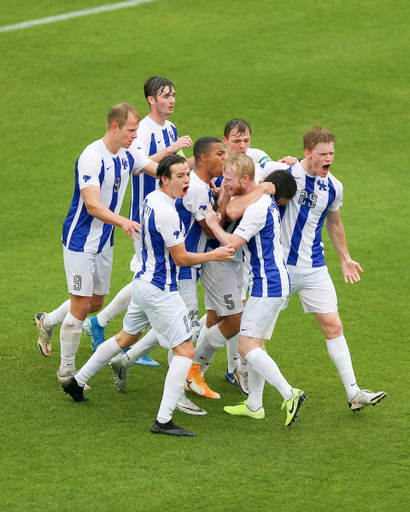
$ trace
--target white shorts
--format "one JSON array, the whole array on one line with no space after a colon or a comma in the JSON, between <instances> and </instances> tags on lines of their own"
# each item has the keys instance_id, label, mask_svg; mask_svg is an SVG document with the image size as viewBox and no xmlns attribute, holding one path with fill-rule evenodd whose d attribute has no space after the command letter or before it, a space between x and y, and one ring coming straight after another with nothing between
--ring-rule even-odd
<instances>
[{"instance_id":1,"label":"white shorts","mask_svg":"<svg viewBox=\"0 0 410 512\"><path fill-rule=\"evenodd\" d=\"M337 297L335 288L326 266L317 268L303 267L288 265L288 270L291 283L291 292L287 301L283 309L287 307L289 298L295 293L298 292L303 308L305 313L330 313L338 310Z\"/></svg>"},{"instance_id":2,"label":"white shorts","mask_svg":"<svg viewBox=\"0 0 410 512\"><path fill-rule=\"evenodd\" d=\"M129 334L134 335L143 332L148 329L150 324L155 331L159 342L162 347L166 349L171 349L190 339L192 336L188 318L188 311L183 300L178 292L166 292L162 290L154 285L139 278L132 280L132 299L123 321L123 330Z\"/></svg>"},{"instance_id":3,"label":"white shorts","mask_svg":"<svg viewBox=\"0 0 410 512\"><path fill-rule=\"evenodd\" d=\"M198 303L197 284L196 280L192 279L182 279L178 281L178 289L181 296L188 310L188 318L190 326L192 331L199 333L200 329L198 314Z\"/></svg>"},{"instance_id":4,"label":"white shorts","mask_svg":"<svg viewBox=\"0 0 410 512\"><path fill-rule=\"evenodd\" d=\"M205 309L215 311L219 317L223 317L230 316L242 312L244 308L242 300L243 276L241 270L242 262L231 261L227 263L223 262L212 261L204 263L201 273L200 280L205 291Z\"/></svg>"},{"instance_id":5,"label":"white shorts","mask_svg":"<svg viewBox=\"0 0 410 512\"><path fill-rule=\"evenodd\" d=\"M77 252L69 250L63 245L63 256L69 294L85 297L91 297L95 294L104 296L110 293L110 282L113 260L113 247L110 248L100 253Z\"/></svg>"},{"instance_id":6,"label":"white shorts","mask_svg":"<svg viewBox=\"0 0 410 512\"><path fill-rule=\"evenodd\" d=\"M272 335L277 319L282 308L286 301L286 297L251 297L248 298L241 320L240 335L261 339L270 339Z\"/></svg>"},{"instance_id":7,"label":"white shorts","mask_svg":"<svg viewBox=\"0 0 410 512\"><path fill-rule=\"evenodd\" d=\"M134 273L135 273L140 270L141 267L142 251L141 239L134 238L133 245L134 245L135 253L130 263L130 270Z\"/></svg>"}]
</instances>

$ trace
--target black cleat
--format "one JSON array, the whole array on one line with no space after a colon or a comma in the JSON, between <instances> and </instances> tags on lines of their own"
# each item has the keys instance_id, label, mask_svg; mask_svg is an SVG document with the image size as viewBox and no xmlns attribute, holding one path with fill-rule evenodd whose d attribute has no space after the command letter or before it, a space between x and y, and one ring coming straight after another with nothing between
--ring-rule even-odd
<instances>
[{"instance_id":1,"label":"black cleat","mask_svg":"<svg viewBox=\"0 0 410 512\"><path fill-rule=\"evenodd\" d=\"M155 420L150 430L153 433L168 434L166 435L192 437L197 435L193 432L177 426L171 420L168 422L163 424Z\"/></svg>"},{"instance_id":2,"label":"black cleat","mask_svg":"<svg viewBox=\"0 0 410 512\"><path fill-rule=\"evenodd\" d=\"M75 402L79 402L86 401L89 399L83 395L84 388L79 385L76 380L74 376L64 381L61 386L63 388L64 392L70 395Z\"/></svg>"}]
</instances>

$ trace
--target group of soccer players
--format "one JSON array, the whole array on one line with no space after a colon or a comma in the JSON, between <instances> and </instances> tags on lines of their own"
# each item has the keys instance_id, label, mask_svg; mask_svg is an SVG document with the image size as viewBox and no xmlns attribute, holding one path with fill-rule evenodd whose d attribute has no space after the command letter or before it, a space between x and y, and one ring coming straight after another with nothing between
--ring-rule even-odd
<instances>
[{"instance_id":1,"label":"group of soccer players","mask_svg":"<svg viewBox=\"0 0 410 512\"><path fill-rule=\"evenodd\" d=\"M151 428L151 432L179 436L195 436L193 432L173 424L174 409L191 414L207 414L187 398L185 390L210 398L220 398L219 394L209 388L204 376L217 350L226 346L228 357L226 379L236 385L247 398L240 405L223 407L228 414L259 419L265 418L262 398L265 381L275 387L282 396L286 415L285 426L293 425L306 398L304 391L290 385L265 349L265 341L270 339L279 314L296 291L305 311L315 315L324 334L329 354L339 373L352 412L377 403L385 397L385 391L375 393L358 387L337 307L336 291L325 264L321 232L325 219L330 238L340 258L346 283L359 282L362 269L349 255L339 210L343 200L343 186L329 171L335 152L335 137L328 130L315 126L304 134L304 159L286 157L276 163L263 151L250 148L251 129L244 119L234 119L226 124L222 140L215 137L201 137L194 144L189 136L178 137L176 128L167 118L174 112L175 90L173 82L161 77L151 77L143 86L150 111L144 119L128 104L115 105L108 114L106 135L86 148L77 160L74 196L63 229L64 262L70 298L51 313L40 312L34 317L39 334L37 345L44 356L50 356L52 329L60 324L61 363L56 374L64 390L76 401L84 401L88 380L108 362L119 390L125 392L131 366L160 345L168 350L169 365L158 415ZM131 265L134 277L102 312L104 297L109 292L113 253L113 226L120 226L134 242L135 252ZM78 372L75 366L75 358L83 328L92 339L95 352ZM105 341L104 329L110 320L126 310L121 332ZM132 199L129 219L119 215L130 173L132 177ZM198 319L197 279L204 287L206 316ZM194 157L186 160L182 149L193 146Z\"/></svg>"}]
</instances>

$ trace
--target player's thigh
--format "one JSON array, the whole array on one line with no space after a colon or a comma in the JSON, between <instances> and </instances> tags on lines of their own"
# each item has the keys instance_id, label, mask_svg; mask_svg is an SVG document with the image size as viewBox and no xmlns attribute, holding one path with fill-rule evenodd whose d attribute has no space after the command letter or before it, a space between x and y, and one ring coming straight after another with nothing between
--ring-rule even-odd
<instances>
[{"instance_id":1,"label":"player's thigh","mask_svg":"<svg viewBox=\"0 0 410 512\"><path fill-rule=\"evenodd\" d=\"M188 317L191 329L194 333L199 333L200 329L198 314L198 301L197 284L196 280L192 279L182 279L178 281L178 289L181 296L188 310Z\"/></svg>"},{"instance_id":2,"label":"player's thigh","mask_svg":"<svg viewBox=\"0 0 410 512\"><path fill-rule=\"evenodd\" d=\"M242 317L240 331L240 335L258 339L270 339L272 335L275 324L286 299L285 297L251 297L248 298Z\"/></svg>"},{"instance_id":3,"label":"player's thigh","mask_svg":"<svg viewBox=\"0 0 410 512\"><path fill-rule=\"evenodd\" d=\"M204 266L201 272L201 282L205 291L205 306L206 310L214 310L220 318L236 314L242 312L244 307L241 295L241 291L238 287L238 273L241 263L237 262L224 263L218 262L207 262Z\"/></svg>"},{"instance_id":4,"label":"player's thigh","mask_svg":"<svg viewBox=\"0 0 410 512\"><path fill-rule=\"evenodd\" d=\"M133 303L134 301L134 290L139 293L138 301L144 309L151 325L157 334L159 342L163 348L167 349L172 348L186 341L192 337L192 333L188 316L189 316L187 308L183 300L178 292L166 292L155 286L140 279L136 279L133 281L140 281L135 287L133 282Z\"/></svg>"},{"instance_id":5,"label":"player's thigh","mask_svg":"<svg viewBox=\"0 0 410 512\"><path fill-rule=\"evenodd\" d=\"M110 281L112 266L112 251L110 250L98 254L92 253L70 251L64 246L63 251L64 263L69 294L92 298L93 294L100 295L105 295L109 293Z\"/></svg>"},{"instance_id":6,"label":"player's thigh","mask_svg":"<svg viewBox=\"0 0 410 512\"><path fill-rule=\"evenodd\" d=\"M303 281L302 286L298 291L299 296L305 313L330 313L335 312L338 310L336 290L326 267L322 267L319 269L305 269L303 275Z\"/></svg>"}]
</instances>

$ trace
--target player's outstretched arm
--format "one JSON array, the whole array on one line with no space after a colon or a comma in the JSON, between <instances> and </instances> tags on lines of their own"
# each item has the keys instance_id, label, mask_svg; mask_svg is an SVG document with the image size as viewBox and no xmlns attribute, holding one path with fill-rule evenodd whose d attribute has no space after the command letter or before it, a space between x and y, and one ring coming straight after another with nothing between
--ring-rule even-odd
<instances>
[{"instance_id":1,"label":"player's outstretched arm","mask_svg":"<svg viewBox=\"0 0 410 512\"><path fill-rule=\"evenodd\" d=\"M354 284L356 282L360 281L360 277L359 272L364 273L360 265L360 264L351 259L347 246L345 235L344 227L340 217L340 211L333 212L327 211L327 219L326 226L331 240L341 260L342 272L346 283Z\"/></svg>"},{"instance_id":2,"label":"player's outstretched arm","mask_svg":"<svg viewBox=\"0 0 410 512\"><path fill-rule=\"evenodd\" d=\"M176 153L182 149L191 147L193 143L191 137L189 135L178 138L174 143L160 151L154 154L149 156L150 159L158 163L164 157Z\"/></svg>"},{"instance_id":3,"label":"player's outstretched arm","mask_svg":"<svg viewBox=\"0 0 410 512\"><path fill-rule=\"evenodd\" d=\"M261 197L265 194L274 195L276 191L275 184L268 182L263 182L256 187L250 192L241 196L237 197L228 203L226 207L226 214L229 219L233 221L239 219L243 214L247 207L254 203Z\"/></svg>"},{"instance_id":4,"label":"player's outstretched arm","mask_svg":"<svg viewBox=\"0 0 410 512\"><path fill-rule=\"evenodd\" d=\"M185 243L183 242L175 246L169 247L169 251L174 261L177 266L191 266L201 264L210 261L221 261L226 262L232 260L234 257L234 248L230 246L220 247L212 251L205 253L198 253L186 252Z\"/></svg>"}]
</instances>

